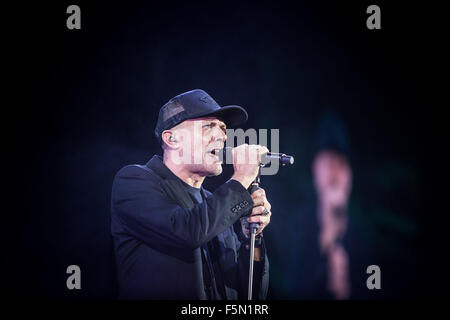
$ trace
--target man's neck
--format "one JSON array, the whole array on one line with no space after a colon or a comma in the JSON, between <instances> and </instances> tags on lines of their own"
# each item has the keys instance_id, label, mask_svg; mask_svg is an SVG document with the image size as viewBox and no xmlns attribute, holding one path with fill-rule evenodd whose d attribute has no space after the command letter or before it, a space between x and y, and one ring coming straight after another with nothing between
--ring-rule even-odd
<instances>
[{"instance_id":1,"label":"man's neck","mask_svg":"<svg viewBox=\"0 0 450 320\"><path fill-rule=\"evenodd\" d=\"M201 186L205 178L205 176L200 175L196 173L190 172L186 167L182 165L178 165L172 162L169 157L164 157L163 161L167 168L175 175L183 181L189 185L195 188L201 188Z\"/></svg>"}]
</instances>

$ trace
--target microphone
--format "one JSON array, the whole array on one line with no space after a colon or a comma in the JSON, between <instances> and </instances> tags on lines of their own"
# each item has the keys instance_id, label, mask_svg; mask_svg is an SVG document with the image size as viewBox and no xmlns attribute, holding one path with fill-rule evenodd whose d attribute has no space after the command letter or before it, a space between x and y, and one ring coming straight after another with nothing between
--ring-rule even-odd
<instances>
[{"instance_id":1,"label":"microphone","mask_svg":"<svg viewBox=\"0 0 450 320\"><path fill-rule=\"evenodd\" d=\"M281 153L276 153L268 152L270 153L263 154L261 157L261 163L264 164L269 164L272 159L277 160L278 160L281 165L283 166L288 165L292 165L294 162L294 157L292 156ZM219 152L219 156L222 156L222 159L232 159L232 147L226 147L221 151L223 152Z\"/></svg>"}]
</instances>

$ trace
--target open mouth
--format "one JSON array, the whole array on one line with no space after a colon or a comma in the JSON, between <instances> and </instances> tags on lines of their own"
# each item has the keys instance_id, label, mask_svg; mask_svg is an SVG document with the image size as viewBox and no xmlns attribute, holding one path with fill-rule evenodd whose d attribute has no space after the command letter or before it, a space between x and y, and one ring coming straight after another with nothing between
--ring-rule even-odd
<instances>
[{"instance_id":1,"label":"open mouth","mask_svg":"<svg viewBox=\"0 0 450 320\"><path fill-rule=\"evenodd\" d=\"M221 161L219 157L219 155L222 149L220 148L216 148L212 149L206 152L206 153L212 157L214 157L216 161Z\"/></svg>"}]
</instances>

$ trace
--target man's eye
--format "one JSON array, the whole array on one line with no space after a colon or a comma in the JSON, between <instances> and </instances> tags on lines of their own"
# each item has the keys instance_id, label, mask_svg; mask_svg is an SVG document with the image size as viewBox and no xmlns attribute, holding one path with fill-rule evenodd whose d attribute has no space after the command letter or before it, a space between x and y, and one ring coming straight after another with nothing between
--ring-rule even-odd
<instances>
[{"instance_id":1,"label":"man's eye","mask_svg":"<svg viewBox=\"0 0 450 320\"><path fill-rule=\"evenodd\" d=\"M202 127L206 128L211 128L211 124L207 124Z\"/></svg>"}]
</instances>

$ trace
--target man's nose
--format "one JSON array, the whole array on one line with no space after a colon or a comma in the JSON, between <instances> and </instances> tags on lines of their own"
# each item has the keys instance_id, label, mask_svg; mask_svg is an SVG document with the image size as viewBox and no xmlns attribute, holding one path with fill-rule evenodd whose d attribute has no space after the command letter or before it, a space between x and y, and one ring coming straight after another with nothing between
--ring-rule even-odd
<instances>
[{"instance_id":1,"label":"man's nose","mask_svg":"<svg viewBox=\"0 0 450 320\"><path fill-rule=\"evenodd\" d=\"M220 129L218 127L213 136L215 142L216 141L221 141L225 142L227 138L226 133L221 129Z\"/></svg>"}]
</instances>

